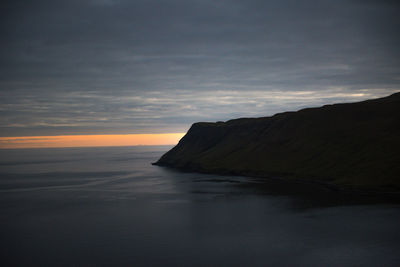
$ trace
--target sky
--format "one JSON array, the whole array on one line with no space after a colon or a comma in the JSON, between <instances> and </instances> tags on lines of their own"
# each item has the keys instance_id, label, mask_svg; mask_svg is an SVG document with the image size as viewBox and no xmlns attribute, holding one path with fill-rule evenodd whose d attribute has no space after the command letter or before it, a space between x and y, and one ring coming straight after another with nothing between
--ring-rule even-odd
<instances>
[{"instance_id":1,"label":"sky","mask_svg":"<svg viewBox=\"0 0 400 267\"><path fill-rule=\"evenodd\" d=\"M183 137L184 133L169 133L165 134L144 134L102 135L68 135L46 136L9 137L0 137L0 148L3 149L32 148L48 148L71 147L92 147L103 146L101 147L110 146L136 146L151 145L155 146L175 144Z\"/></svg>"},{"instance_id":2,"label":"sky","mask_svg":"<svg viewBox=\"0 0 400 267\"><path fill-rule=\"evenodd\" d=\"M301 0L213 0L78 0L34 0L2 1L0 13L0 137L35 136L185 133L192 123L199 121L223 121L235 118L267 116L280 112L339 102L351 102L384 96L400 91L400 1L370 0Z\"/></svg>"}]
</instances>

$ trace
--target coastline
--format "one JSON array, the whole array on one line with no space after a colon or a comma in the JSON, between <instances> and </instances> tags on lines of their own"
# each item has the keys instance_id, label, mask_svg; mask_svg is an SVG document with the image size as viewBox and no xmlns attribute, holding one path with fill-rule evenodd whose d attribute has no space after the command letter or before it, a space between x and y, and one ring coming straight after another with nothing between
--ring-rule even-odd
<instances>
[{"instance_id":1,"label":"coastline","mask_svg":"<svg viewBox=\"0 0 400 267\"><path fill-rule=\"evenodd\" d=\"M350 195L355 197L359 196L388 198L389 202L400 202L400 188L396 190L390 190L386 187L359 186L349 185L341 185L330 182L318 180L301 178L294 175L261 174L257 174L250 172L237 172L225 169L213 170L207 170L203 168L201 169L176 167L172 165L158 162L152 163L152 165L160 167L167 168L182 172L192 173L196 173L222 176L239 176L251 179L257 179L258 184L274 182L279 182L293 186L297 184L306 185L317 186L322 189L326 189L332 192L338 192L342 194Z\"/></svg>"},{"instance_id":2,"label":"coastline","mask_svg":"<svg viewBox=\"0 0 400 267\"><path fill-rule=\"evenodd\" d=\"M314 108L308 108L293 112L279 113L269 117L235 119L224 122L195 122L178 144L162 156L154 165L171 167L185 171L224 175L244 176L265 179L281 179L287 181L316 184L335 190L352 194L383 195L400 196L400 153L400 142L398 137L400 133L400 92L386 97L353 103L341 103Z\"/></svg>"}]
</instances>

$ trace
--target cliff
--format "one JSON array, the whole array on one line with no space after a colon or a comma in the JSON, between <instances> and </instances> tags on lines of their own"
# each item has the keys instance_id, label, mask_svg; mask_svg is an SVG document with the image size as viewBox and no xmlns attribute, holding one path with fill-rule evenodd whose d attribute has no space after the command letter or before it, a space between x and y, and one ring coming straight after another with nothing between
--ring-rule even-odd
<instances>
[{"instance_id":1,"label":"cliff","mask_svg":"<svg viewBox=\"0 0 400 267\"><path fill-rule=\"evenodd\" d=\"M270 117L254 118L244 118L214 123L203 122L195 123L175 147L162 156L154 165L168 166L184 170L208 173L241 175L261 177L276 177L288 179L299 179L355 188L372 188L381 190L398 191L400 187L400 92L387 97L354 103L328 105L317 108L309 108L294 112L280 113Z\"/></svg>"}]
</instances>

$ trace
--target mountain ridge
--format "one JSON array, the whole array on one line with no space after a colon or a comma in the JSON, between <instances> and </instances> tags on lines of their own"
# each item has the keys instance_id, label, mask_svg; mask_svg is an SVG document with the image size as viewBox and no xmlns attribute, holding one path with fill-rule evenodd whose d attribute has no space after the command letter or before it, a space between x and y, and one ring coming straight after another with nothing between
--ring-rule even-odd
<instances>
[{"instance_id":1,"label":"mountain ridge","mask_svg":"<svg viewBox=\"0 0 400 267\"><path fill-rule=\"evenodd\" d=\"M162 156L154 165L171 167L187 171L272 178L277 177L290 180L291 179L330 184L334 186L361 189L369 189L385 191L400 191L400 92L385 97L353 103L341 103L312 108L307 108L297 111L278 113L269 117L235 119L224 122L195 122L176 146Z\"/></svg>"}]
</instances>

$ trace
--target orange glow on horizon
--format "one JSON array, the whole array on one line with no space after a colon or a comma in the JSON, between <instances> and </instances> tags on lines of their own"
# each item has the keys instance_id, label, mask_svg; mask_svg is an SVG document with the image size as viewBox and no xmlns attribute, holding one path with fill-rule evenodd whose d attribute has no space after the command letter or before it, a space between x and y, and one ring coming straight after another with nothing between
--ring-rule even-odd
<instances>
[{"instance_id":1,"label":"orange glow on horizon","mask_svg":"<svg viewBox=\"0 0 400 267\"><path fill-rule=\"evenodd\" d=\"M147 134L103 135L71 135L49 136L35 136L13 137L0 137L0 149L21 148L40 148L73 147L82 147L105 146L126 146L149 145L172 145L177 144L179 140L183 137L185 133L166 133L164 134Z\"/></svg>"}]
</instances>

